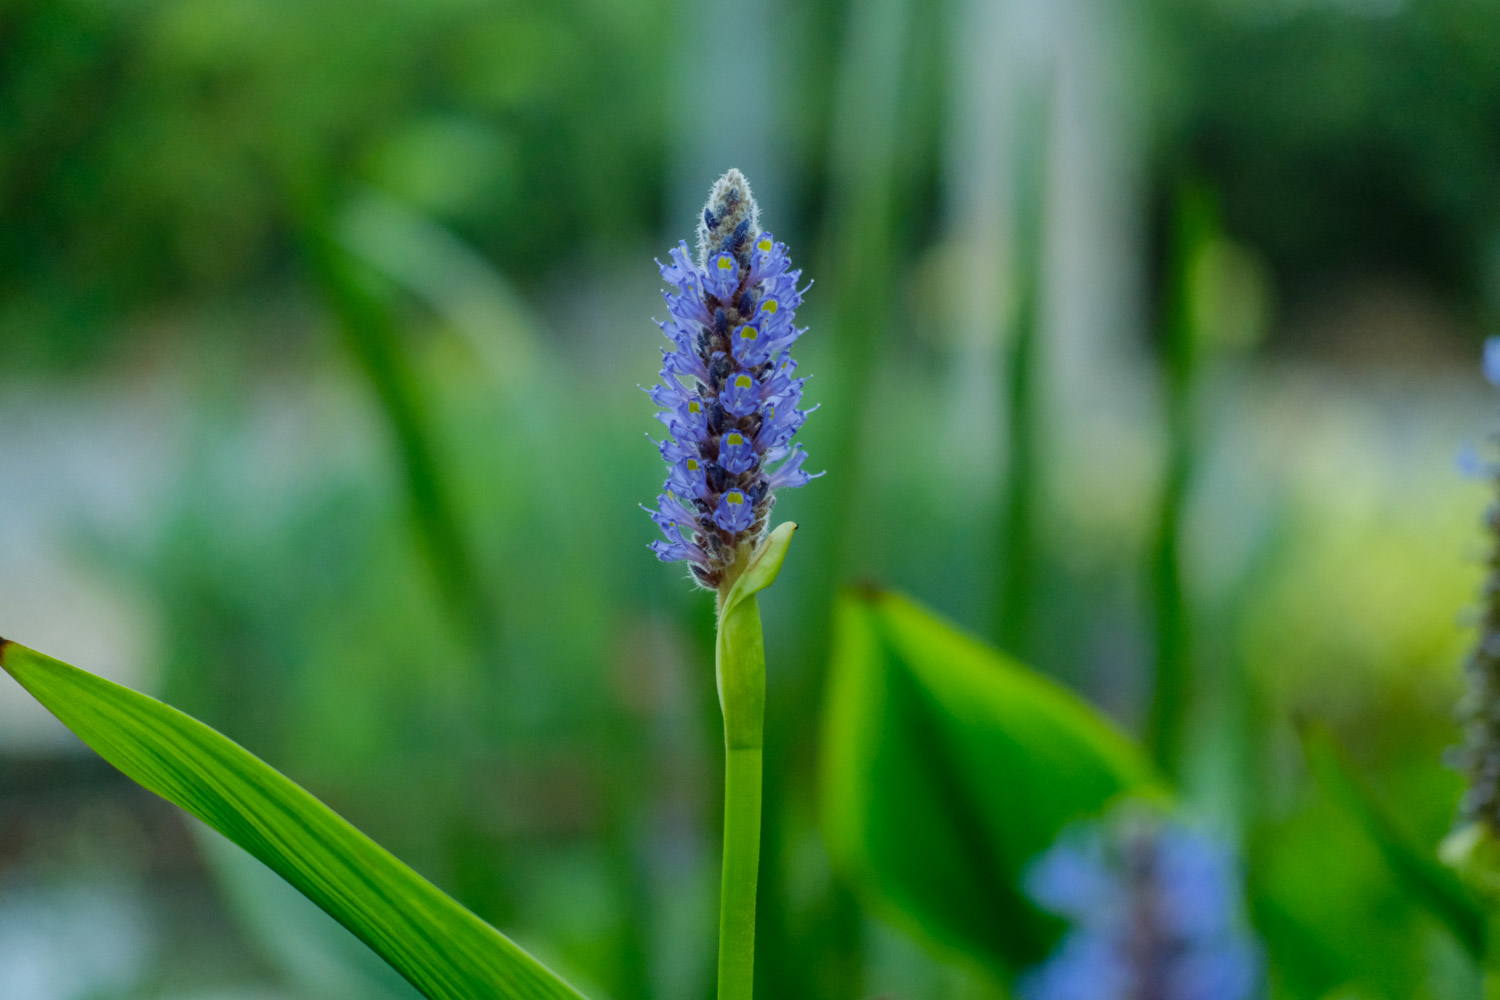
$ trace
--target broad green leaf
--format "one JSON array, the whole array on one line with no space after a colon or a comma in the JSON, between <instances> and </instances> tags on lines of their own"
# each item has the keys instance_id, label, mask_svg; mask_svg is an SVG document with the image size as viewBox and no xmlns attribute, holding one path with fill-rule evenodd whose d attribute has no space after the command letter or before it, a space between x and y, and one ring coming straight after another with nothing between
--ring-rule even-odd
<instances>
[{"instance_id":1,"label":"broad green leaf","mask_svg":"<svg viewBox=\"0 0 1500 1000\"><path fill-rule=\"evenodd\" d=\"M1326 793L1349 813L1375 845L1397 883L1414 900L1443 922L1475 960L1484 958L1486 914L1480 903L1466 892L1458 877L1438 860L1435 850L1425 850L1415 844L1392 814L1360 776L1328 730L1319 724L1304 721L1298 727L1309 766Z\"/></svg>"},{"instance_id":2,"label":"broad green leaf","mask_svg":"<svg viewBox=\"0 0 1500 1000\"><path fill-rule=\"evenodd\" d=\"M158 701L14 643L0 640L0 665L88 745L137 783L190 812L260 860L355 934L428 997L437 1000L579 1000L579 994L508 939L376 844L296 784L211 728Z\"/></svg>"},{"instance_id":3,"label":"broad green leaf","mask_svg":"<svg viewBox=\"0 0 1500 1000\"><path fill-rule=\"evenodd\" d=\"M846 596L838 611L823 744L823 803L825 832L835 863L884 911L941 952L971 956L1002 975L1045 958L1061 926L1031 905L1019 885L1025 870L1070 822L1098 814L1123 793L1164 796L1143 753L1079 698L938 619L912 602L894 594L865 592Z\"/></svg>"}]
</instances>

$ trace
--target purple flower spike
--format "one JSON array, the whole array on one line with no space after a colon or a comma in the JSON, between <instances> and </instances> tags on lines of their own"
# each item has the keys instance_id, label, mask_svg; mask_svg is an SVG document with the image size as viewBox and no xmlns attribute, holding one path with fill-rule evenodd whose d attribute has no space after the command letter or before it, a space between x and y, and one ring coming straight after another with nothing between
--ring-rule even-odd
<instances>
[{"instance_id":1,"label":"purple flower spike","mask_svg":"<svg viewBox=\"0 0 1500 1000\"><path fill-rule=\"evenodd\" d=\"M1484 563L1489 569L1481 590L1478 633L1465 665L1466 690L1458 708L1464 731L1464 742L1450 756L1451 763L1465 773L1467 786L1461 808L1462 827L1454 834L1455 841L1468 831L1479 835L1471 840L1475 850L1488 849L1500 829L1500 504L1492 502L1483 520L1487 535L1488 555ZM1490 480L1492 487L1500 487L1500 463L1493 460L1495 438L1492 434L1484 453L1470 445L1460 456L1460 467L1469 475ZM1489 337L1483 346L1482 374L1493 384L1500 387L1500 337Z\"/></svg>"},{"instance_id":2,"label":"purple flower spike","mask_svg":"<svg viewBox=\"0 0 1500 1000\"><path fill-rule=\"evenodd\" d=\"M1037 905L1073 923L1050 959L1019 977L1016 993L1025 1000L1242 1000L1258 995L1262 978L1260 950L1243 923L1241 891L1235 864L1224 846L1201 833L1155 816L1116 812L1112 821L1069 830L1030 868L1025 888Z\"/></svg>"},{"instance_id":3,"label":"purple flower spike","mask_svg":"<svg viewBox=\"0 0 1500 1000\"><path fill-rule=\"evenodd\" d=\"M664 352L660 384L647 390L671 436L657 445L670 470L665 491L650 514L668 539L651 544L662 561L686 561L697 583L716 590L743 547L754 547L764 536L776 489L802 486L815 477L801 470L807 453L789 443L812 409L799 409L805 379L793 377L797 366L786 352L803 331L794 326L794 313L806 289L799 289L800 271L792 270L786 247L759 229L758 209L744 176L733 168L715 183L698 227L698 256L692 260L685 242L672 249L659 271L670 288L664 293L670 318L658 324L673 346ZM768 473L765 466L778 463L780 468Z\"/></svg>"},{"instance_id":4,"label":"purple flower spike","mask_svg":"<svg viewBox=\"0 0 1500 1000\"><path fill-rule=\"evenodd\" d=\"M1485 376L1493 385L1500 386L1500 336L1493 336L1486 339L1483 350L1482 370Z\"/></svg>"}]
</instances>

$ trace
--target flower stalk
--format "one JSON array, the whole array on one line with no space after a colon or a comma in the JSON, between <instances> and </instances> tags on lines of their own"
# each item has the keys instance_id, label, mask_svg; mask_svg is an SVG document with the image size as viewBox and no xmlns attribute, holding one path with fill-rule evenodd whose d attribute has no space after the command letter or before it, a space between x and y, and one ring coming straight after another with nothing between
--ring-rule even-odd
<instances>
[{"instance_id":1,"label":"flower stalk","mask_svg":"<svg viewBox=\"0 0 1500 1000\"><path fill-rule=\"evenodd\" d=\"M716 656L717 685L725 724L726 779L717 1000L752 1000L755 924L760 847L766 677L762 624L756 595L776 579L796 525L788 522L775 529L744 563L737 575L720 590Z\"/></svg>"},{"instance_id":2,"label":"flower stalk","mask_svg":"<svg viewBox=\"0 0 1500 1000\"><path fill-rule=\"evenodd\" d=\"M682 241L659 270L672 289L665 294L670 319L658 324L674 347L664 351L660 383L648 390L670 435L657 445L670 470L665 487L650 515L666 537L650 546L663 562L685 561L696 584L717 592L716 679L725 728L726 780L718 978L718 1000L752 1000L760 848L766 675L762 629L756 594L775 579L795 525L787 523L767 533L775 489L802 486L815 477L801 469L807 453L790 441L811 411L799 408L806 379L797 377L789 349L804 332L793 324L803 293L784 246L759 228L759 209L742 174L732 169L715 183L699 223L696 261Z\"/></svg>"},{"instance_id":3,"label":"flower stalk","mask_svg":"<svg viewBox=\"0 0 1500 1000\"><path fill-rule=\"evenodd\" d=\"M756 902L761 824L765 674L762 628L757 599L752 595L730 607L721 607L716 646L716 672L725 728L726 765L718 972L718 1000L748 1000L752 997Z\"/></svg>"}]
</instances>

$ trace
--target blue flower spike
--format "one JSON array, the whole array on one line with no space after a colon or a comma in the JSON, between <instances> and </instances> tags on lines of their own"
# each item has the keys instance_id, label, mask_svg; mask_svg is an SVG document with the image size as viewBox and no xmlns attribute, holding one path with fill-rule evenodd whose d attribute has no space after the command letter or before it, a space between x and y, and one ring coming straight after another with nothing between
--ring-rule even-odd
<instances>
[{"instance_id":1,"label":"blue flower spike","mask_svg":"<svg viewBox=\"0 0 1500 1000\"><path fill-rule=\"evenodd\" d=\"M806 378L797 378L789 350L803 332L792 321L806 288L798 289L801 271L791 269L785 246L759 228L759 211L744 175L732 168L714 184L698 228L698 251L695 261L682 241L660 266L669 318L658 324L673 346L664 350L660 383L647 390L671 436L657 445L671 470L657 509L648 511L667 538L650 546L662 561L686 561L694 580L707 589L718 591L765 535L776 489L802 486L817 476L801 471L807 453L789 443L812 409L799 409Z\"/></svg>"},{"instance_id":2,"label":"blue flower spike","mask_svg":"<svg viewBox=\"0 0 1500 1000\"><path fill-rule=\"evenodd\" d=\"M1464 731L1464 743L1450 752L1449 762L1466 775L1467 783L1456 829L1444 840L1441 857L1493 906L1500 906L1500 501L1492 501L1482 520L1488 537L1487 576L1481 587L1477 635L1465 664L1465 689L1458 712ZM1471 476L1490 480L1492 487L1500 487L1500 463L1486 459L1472 446L1460 456L1460 467ZM1492 336L1484 342L1481 372L1492 385L1500 388L1500 337ZM1500 435L1491 436L1491 449Z\"/></svg>"},{"instance_id":3,"label":"blue flower spike","mask_svg":"<svg viewBox=\"0 0 1500 1000\"><path fill-rule=\"evenodd\" d=\"M1500 336L1491 336L1486 339L1483 349L1482 370L1487 380L1493 385L1500 386Z\"/></svg>"},{"instance_id":4,"label":"blue flower spike","mask_svg":"<svg viewBox=\"0 0 1500 1000\"><path fill-rule=\"evenodd\" d=\"M1199 832L1148 813L1118 812L1110 820L1069 830L1029 871L1025 888L1038 906L1072 922L1052 957L1020 978L1016 994L1024 1000L1245 1000L1258 996L1262 981L1260 948L1243 925L1241 890L1233 857L1220 843Z\"/></svg>"}]
</instances>

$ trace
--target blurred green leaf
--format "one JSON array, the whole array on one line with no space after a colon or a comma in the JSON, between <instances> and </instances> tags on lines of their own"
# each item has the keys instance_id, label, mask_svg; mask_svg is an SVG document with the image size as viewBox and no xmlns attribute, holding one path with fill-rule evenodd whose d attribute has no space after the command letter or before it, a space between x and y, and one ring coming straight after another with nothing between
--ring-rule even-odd
<instances>
[{"instance_id":1,"label":"blurred green leaf","mask_svg":"<svg viewBox=\"0 0 1500 1000\"><path fill-rule=\"evenodd\" d=\"M997 506L1000 548L996 594L997 642L1012 654L1027 657L1034 654L1037 593L1041 576L1037 551L1046 471L1044 464L1042 416L1044 283L1043 261L1047 253L1048 156L1054 106L1052 71L1044 70L1032 84L1018 115L1014 237L1016 251L1013 265L1014 301L1003 321L1005 430L1007 465L1001 502Z\"/></svg>"},{"instance_id":2,"label":"blurred green leaf","mask_svg":"<svg viewBox=\"0 0 1500 1000\"><path fill-rule=\"evenodd\" d=\"M1217 205L1212 191L1197 180L1184 180L1176 192L1162 315L1164 412L1167 453L1147 567L1151 588L1155 645L1146 741L1159 767L1174 779L1180 776L1186 723L1195 694L1190 611L1183 580L1183 512L1196 474L1199 445L1195 394L1204 358L1192 304L1195 294L1196 263L1220 230Z\"/></svg>"},{"instance_id":3,"label":"blurred green leaf","mask_svg":"<svg viewBox=\"0 0 1500 1000\"><path fill-rule=\"evenodd\" d=\"M1469 954L1479 961L1484 957L1486 915L1480 904L1465 891L1455 874L1441 864L1434 850L1424 850L1417 846L1354 768L1328 730L1317 723L1303 721L1298 728L1309 766L1326 793L1344 808L1372 840L1401 889L1445 924Z\"/></svg>"},{"instance_id":4,"label":"blurred green leaf","mask_svg":"<svg viewBox=\"0 0 1500 1000\"><path fill-rule=\"evenodd\" d=\"M428 997L443 1000L501 997L517 1000L579 1000L579 994L508 939L381 848L293 782L209 727L158 701L14 643L0 640L0 665L88 745L133 780L198 817L267 865L364 941Z\"/></svg>"},{"instance_id":5,"label":"blurred green leaf","mask_svg":"<svg viewBox=\"0 0 1500 1000\"><path fill-rule=\"evenodd\" d=\"M847 595L838 609L824 739L824 826L834 860L877 905L941 951L973 956L1002 975L1045 957L1061 925L1029 904L1019 886L1024 869L1072 821L1097 814L1122 794L1164 795L1143 752L1076 696L945 623L907 599L892 594L863 592Z\"/></svg>"},{"instance_id":6,"label":"blurred green leaf","mask_svg":"<svg viewBox=\"0 0 1500 1000\"><path fill-rule=\"evenodd\" d=\"M308 228L304 238L313 272L337 318L350 353L365 372L394 439L417 532L441 593L459 625L469 632L480 656L494 659L500 642L489 587L473 557L471 543L459 517L455 488L448 465L440 458L435 427L414 367L406 356L391 309L367 286L357 260L336 241L314 197L303 195Z\"/></svg>"}]
</instances>

